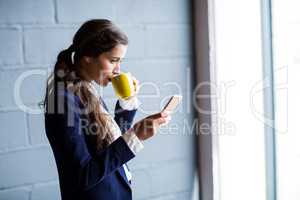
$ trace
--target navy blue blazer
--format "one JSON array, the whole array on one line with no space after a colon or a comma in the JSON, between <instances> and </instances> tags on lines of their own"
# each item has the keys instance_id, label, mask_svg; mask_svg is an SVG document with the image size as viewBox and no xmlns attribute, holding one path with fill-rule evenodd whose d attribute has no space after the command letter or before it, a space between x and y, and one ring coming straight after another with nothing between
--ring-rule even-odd
<instances>
[{"instance_id":1,"label":"navy blue blazer","mask_svg":"<svg viewBox=\"0 0 300 200\"><path fill-rule=\"evenodd\" d=\"M80 113L80 109L84 108L78 96L66 90L58 93L59 98L63 98L64 112L57 112L55 113L45 112L45 124L46 134L52 149L55 159L58 171L61 195L62 200L131 200L132 196L131 183L126 179L124 168L121 166L136 156L130 149L124 139L121 136L106 148L99 151L95 150L89 142L85 129L82 128L82 120L86 119L82 113ZM117 101L115 108L115 120L123 133L130 128L137 110L130 111L122 109ZM59 111L59 104L55 103L56 107ZM104 101L100 99L106 108Z\"/></svg>"}]
</instances>

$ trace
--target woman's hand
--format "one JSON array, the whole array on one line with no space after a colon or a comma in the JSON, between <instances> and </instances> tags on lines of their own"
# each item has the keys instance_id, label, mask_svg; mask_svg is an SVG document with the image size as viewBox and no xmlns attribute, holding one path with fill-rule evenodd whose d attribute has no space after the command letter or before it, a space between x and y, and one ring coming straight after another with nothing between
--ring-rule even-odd
<instances>
[{"instance_id":1,"label":"woman's hand","mask_svg":"<svg viewBox=\"0 0 300 200\"><path fill-rule=\"evenodd\" d=\"M135 78L137 77L134 77L129 71L128 74L130 74L131 78L133 82L134 87L132 93L132 95L127 99L130 99L136 96L137 96L138 92L139 93L140 88L139 81Z\"/></svg>"},{"instance_id":2,"label":"woman's hand","mask_svg":"<svg viewBox=\"0 0 300 200\"><path fill-rule=\"evenodd\" d=\"M127 99L123 99L119 97L120 106L125 109L128 110L130 110L137 109L141 103L140 102L137 97L137 95L139 91L140 87L139 85L139 81L129 72L128 73L132 81L134 87L132 89L131 94L132 94L131 96L126 98Z\"/></svg>"},{"instance_id":3,"label":"woman's hand","mask_svg":"<svg viewBox=\"0 0 300 200\"><path fill-rule=\"evenodd\" d=\"M155 134L160 126L163 125L167 124L171 119L170 113L166 111L164 111L159 113L151 115L141 120L135 124L134 124L133 128L137 137L141 140L145 140L155 135Z\"/></svg>"}]
</instances>

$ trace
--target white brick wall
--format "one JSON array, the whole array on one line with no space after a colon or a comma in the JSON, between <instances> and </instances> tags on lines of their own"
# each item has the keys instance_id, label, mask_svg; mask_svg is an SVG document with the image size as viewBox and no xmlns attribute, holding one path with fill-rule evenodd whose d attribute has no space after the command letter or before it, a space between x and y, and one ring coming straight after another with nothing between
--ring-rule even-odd
<instances>
[{"instance_id":1,"label":"white brick wall","mask_svg":"<svg viewBox=\"0 0 300 200\"><path fill-rule=\"evenodd\" d=\"M24 1L14 0L1 0L0 3L0 23L3 24L35 24L54 23L54 7L53 0L42 0L44 1L36 0L28 0Z\"/></svg>"},{"instance_id":2,"label":"white brick wall","mask_svg":"<svg viewBox=\"0 0 300 200\"><path fill-rule=\"evenodd\" d=\"M0 50L0 64L4 65L15 64L22 64L22 34L20 28L16 28L10 27L8 28L1 28L0 30L1 40L4 41L10 41L9 43L7 42L2 42Z\"/></svg>"},{"instance_id":3,"label":"white brick wall","mask_svg":"<svg viewBox=\"0 0 300 200\"><path fill-rule=\"evenodd\" d=\"M122 67L124 71L129 70L142 82L147 82L151 81L159 86L159 96L153 99L141 97L142 109L151 113L158 111L166 100L167 96L176 93L181 93L186 97L191 94L190 84L191 80L191 24L189 6L189 1L181 0L113 0L109 1L99 0L86 1L82 0L28 0L24 1L14 0L0 0L0 103L0 200L52 200L60 198L58 180L55 162L44 131L44 120L42 114L37 115L24 112L17 106L14 95L14 90L17 81L23 73L27 73L31 70L42 70L42 74L29 76L22 82L20 94L23 103L31 108L37 108L37 103L43 99L47 70L52 67L60 50L68 47L72 41L72 37L82 22L92 18L105 18L113 20L128 34L130 42L127 55ZM192 189L193 159L194 154L193 149L194 141L192 136L185 135L182 128L185 120L191 121L192 115L189 109L191 100L185 97L181 106L181 111L173 117L172 123L180 127L168 135L161 132L154 138L145 142L146 148L133 160L129 164L133 173L134 199L179 200L188 200ZM104 89L104 97L112 112L116 101L111 86ZM144 87L140 94L149 94L153 93L153 88ZM138 112L136 121L148 114L144 112ZM168 86L165 82L172 82ZM176 85L180 86L179 91Z\"/></svg>"}]
</instances>

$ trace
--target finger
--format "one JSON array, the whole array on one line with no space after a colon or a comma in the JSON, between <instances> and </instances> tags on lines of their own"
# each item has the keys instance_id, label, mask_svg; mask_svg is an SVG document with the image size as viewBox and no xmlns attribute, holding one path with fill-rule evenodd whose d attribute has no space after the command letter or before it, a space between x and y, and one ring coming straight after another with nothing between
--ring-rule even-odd
<instances>
[{"instance_id":1,"label":"finger","mask_svg":"<svg viewBox=\"0 0 300 200\"><path fill-rule=\"evenodd\" d=\"M140 87L139 86L139 82L134 76L132 80L133 80L133 84L135 89L136 94L138 92Z\"/></svg>"},{"instance_id":2,"label":"finger","mask_svg":"<svg viewBox=\"0 0 300 200\"><path fill-rule=\"evenodd\" d=\"M149 116L149 118L153 119L157 119L162 117L166 117L166 114L161 112L154 114Z\"/></svg>"},{"instance_id":3,"label":"finger","mask_svg":"<svg viewBox=\"0 0 300 200\"><path fill-rule=\"evenodd\" d=\"M136 79L133 79L134 91L137 92L137 84Z\"/></svg>"},{"instance_id":4,"label":"finger","mask_svg":"<svg viewBox=\"0 0 300 200\"><path fill-rule=\"evenodd\" d=\"M132 95L133 97L136 93L136 85L134 80L132 78L131 80L132 82L130 86L131 86L130 89Z\"/></svg>"},{"instance_id":5,"label":"finger","mask_svg":"<svg viewBox=\"0 0 300 200\"><path fill-rule=\"evenodd\" d=\"M159 126L163 126L168 124L170 121L171 120L167 120L166 122L159 125Z\"/></svg>"},{"instance_id":6,"label":"finger","mask_svg":"<svg viewBox=\"0 0 300 200\"><path fill-rule=\"evenodd\" d=\"M167 124L171 119L170 117L160 117L162 118L155 119L154 122L155 123L159 125Z\"/></svg>"},{"instance_id":7,"label":"finger","mask_svg":"<svg viewBox=\"0 0 300 200\"><path fill-rule=\"evenodd\" d=\"M136 85L139 85L139 80L138 80L134 77L133 79Z\"/></svg>"},{"instance_id":8,"label":"finger","mask_svg":"<svg viewBox=\"0 0 300 200\"><path fill-rule=\"evenodd\" d=\"M169 116L171 113L172 112L168 110L164 110L162 112L164 117L165 116Z\"/></svg>"},{"instance_id":9,"label":"finger","mask_svg":"<svg viewBox=\"0 0 300 200\"><path fill-rule=\"evenodd\" d=\"M169 116L165 117L166 120L169 121L171 120L171 116Z\"/></svg>"},{"instance_id":10,"label":"finger","mask_svg":"<svg viewBox=\"0 0 300 200\"><path fill-rule=\"evenodd\" d=\"M166 122L166 119L164 118L158 118L154 120L153 123L157 125L160 125Z\"/></svg>"}]
</instances>

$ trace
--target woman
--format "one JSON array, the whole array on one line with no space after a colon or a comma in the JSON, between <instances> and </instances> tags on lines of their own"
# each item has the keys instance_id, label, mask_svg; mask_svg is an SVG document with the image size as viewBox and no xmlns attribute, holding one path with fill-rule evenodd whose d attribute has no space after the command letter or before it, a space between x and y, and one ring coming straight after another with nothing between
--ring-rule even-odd
<instances>
[{"instance_id":1,"label":"woman","mask_svg":"<svg viewBox=\"0 0 300 200\"><path fill-rule=\"evenodd\" d=\"M169 122L170 118L169 113L162 112L148 116L131 126L138 106L137 94L139 90L138 81L133 77L136 88L131 97L127 100L118 99L115 109L115 117L111 117L104 102L93 85L95 83L104 87L108 85L112 76L120 72L120 63L126 53L128 42L127 36L110 21L103 19L86 21L76 33L69 48L59 53L53 74L48 78L45 102L45 123L46 133L54 154L57 166L62 200L74 200L78 199L93 200L132 200L131 181L131 174L126 164L130 160L136 156L137 152L144 148L143 141L153 136L161 125Z\"/></svg>"}]
</instances>

